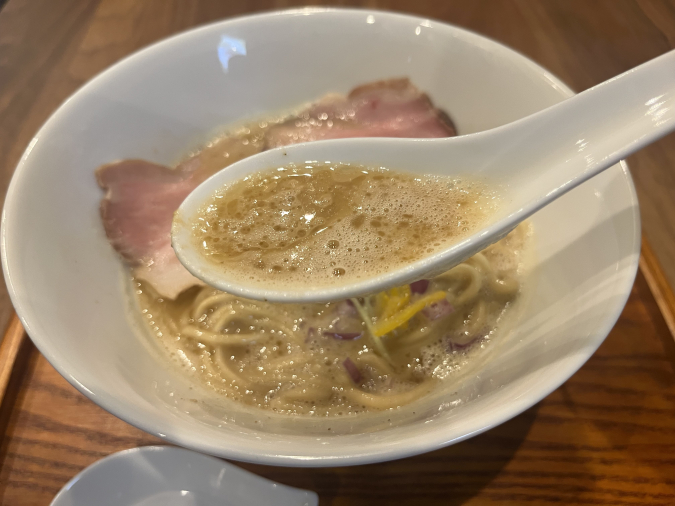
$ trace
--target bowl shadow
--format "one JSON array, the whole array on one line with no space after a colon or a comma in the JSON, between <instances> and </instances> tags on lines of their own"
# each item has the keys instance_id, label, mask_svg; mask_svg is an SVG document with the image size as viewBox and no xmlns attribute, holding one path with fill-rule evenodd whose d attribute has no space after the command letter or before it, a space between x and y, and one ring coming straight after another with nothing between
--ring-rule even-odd
<instances>
[{"instance_id":1,"label":"bowl shadow","mask_svg":"<svg viewBox=\"0 0 675 506\"><path fill-rule=\"evenodd\" d=\"M431 452L413 457L382 463L348 467L303 469L274 467L239 463L241 467L264 477L292 486L315 491L320 495L320 505L342 504L359 505L386 504L407 505L420 504L420 501L437 502L447 505L462 505L486 487L514 456L525 439L535 419L539 405L535 405L518 416L474 438Z\"/></svg>"}]
</instances>

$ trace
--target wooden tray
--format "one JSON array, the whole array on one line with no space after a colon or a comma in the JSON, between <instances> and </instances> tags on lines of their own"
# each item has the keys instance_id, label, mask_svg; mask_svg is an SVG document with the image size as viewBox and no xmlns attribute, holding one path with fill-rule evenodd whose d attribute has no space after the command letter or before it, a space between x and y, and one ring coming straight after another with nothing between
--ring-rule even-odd
<instances>
[{"instance_id":1,"label":"wooden tray","mask_svg":"<svg viewBox=\"0 0 675 506\"><path fill-rule=\"evenodd\" d=\"M648 504L675 505L675 304L675 300L648 245L644 242L640 268L631 296L617 324L595 355L565 384L527 412L482 435L456 445L424 455L382 464L344 468L308 469L278 468L246 464L240 466L279 482L318 491L322 505L409 504ZM93 404L65 381L25 338L18 320L14 319L0 347L0 392L5 395L0 406L0 428L4 437L0 451L0 502L4 505L47 505L59 489L80 470L102 457L123 449L161 442L152 436L134 428Z\"/></svg>"}]
</instances>

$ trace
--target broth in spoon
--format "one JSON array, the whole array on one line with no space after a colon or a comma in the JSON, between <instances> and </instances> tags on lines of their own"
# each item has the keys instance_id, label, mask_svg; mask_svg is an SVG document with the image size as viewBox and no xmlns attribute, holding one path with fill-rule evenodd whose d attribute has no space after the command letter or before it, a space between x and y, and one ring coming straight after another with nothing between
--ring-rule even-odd
<instances>
[{"instance_id":1,"label":"broth in spoon","mask_svg":"<svg viewBox=\"0 0 675 506\"><path fill-rule=\"evenodd\" d=\"M273 285L279 288L290 285L299 286L310 283L314 286L346 284L380 275L441 251L481 227L485 219L499 204L496 192L481 182L442 176L424 176L385 169L343 164L306 164L302 166L292 165L253 174L222 188L206 201L193 226L194 240L199 251L211 262L220 266L243 283Z\"/></svg>"}]
</instances>

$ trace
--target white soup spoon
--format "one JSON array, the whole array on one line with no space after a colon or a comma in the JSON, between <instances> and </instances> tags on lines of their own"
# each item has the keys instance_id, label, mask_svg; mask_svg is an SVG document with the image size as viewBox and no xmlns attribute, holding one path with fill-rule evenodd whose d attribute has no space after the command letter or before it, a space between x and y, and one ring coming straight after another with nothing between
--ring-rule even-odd
<instances>
[{"instance_id":1,"label":"white soup spoon","mask_svg":"<svg viewBox=\"0 0 675 506\"><path fill-rule=\"evenodd\" d=\"M623 158L675 129L675 50L533 115L491 130L458 137L438 139L362 138L310 142L269 150L237 162L207 179L186 198L175 214L172 230L172 245L181 263L194 275L215 288L251 299L287 302L325 302L373 293L441 273L504 237L523 220L575 187L613 165ZM496 184L501 190L501 204L497 212L488 218L483 227L459 242L417 261L382 274L347 284L336 281L335 285L272 288L257 284L247 284L208 260L199 250L193 238L192 226L205 202L224 186L257 171L306 162L346 163L399 170L413 173L452 176L470 175Z\"/></svg>"}]
</instances>

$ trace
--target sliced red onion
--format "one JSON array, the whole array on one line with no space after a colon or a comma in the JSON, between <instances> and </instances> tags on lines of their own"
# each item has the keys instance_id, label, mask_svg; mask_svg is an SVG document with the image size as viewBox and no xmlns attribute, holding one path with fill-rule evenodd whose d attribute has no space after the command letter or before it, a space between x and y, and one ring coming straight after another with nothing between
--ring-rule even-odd
<instances>
[{"instance_id":1,"label":"sliced red onion","mask_svg":"<svg viewBox=\"0 0 675 506\"><path fill-rule=\"evenodd\" d=\"M431 281L427 279L422 279L409 284L412 294L424 294L427 290Z\"/></svg>"},{"instance_id":2,"label":"sliced red onion","mask_svg":"<svg viewBox=\"0 0 675 506\"><path fill-rule=\"evenodd\" d=\"M465 350L470 347L480 339L480 336L476 336L464 343L460 343L452 341L453 340L449 338L447 341L446 350L450 353L457 351L461 351Z\"/></svg>"},{"instance_id":3,"label":"sliced red onion","mask_svg":"<svg viewBox=\"0 0 675 506\"><path fill-rule=\"evenodd\" d=\"M439 301L429 305L421 312L430 320L435 320L446 316L454 312L454 308L445 298Z\"/></svg>"},{"instance_id":4,"label":"sliced red onion","mask_svg":"<svg viewBox=\"0 0 675 506\"><path fill-rule=\"evenodd\" d=\"M323 335L336 339L343 340L353 340L358 339L362 336L363 332L323 332Z\"/></svg>"},{"instance_id":5,"label":"sliced red onion","mask_svg":"<svg viewBox=\"0 0 675 506\"><path fill-rule=\"evenodd\" d=\"M361 372L353 361L348 357L343 361L343 365L351 378L356 384L360 384L362 379Z\"/></svg>"},{"instance_id":6,"label":"sliced red onion","mask_svg":"<svg viewBox=\"0 0 675 506\"><path fill-rule=\"evenodd\" d=\"M305 342L309 342L315 338L317 333L316 334L316 329L313 327L309 327L307 332L307 336L306 337Z\"/></svg>"}]
</instances>

